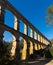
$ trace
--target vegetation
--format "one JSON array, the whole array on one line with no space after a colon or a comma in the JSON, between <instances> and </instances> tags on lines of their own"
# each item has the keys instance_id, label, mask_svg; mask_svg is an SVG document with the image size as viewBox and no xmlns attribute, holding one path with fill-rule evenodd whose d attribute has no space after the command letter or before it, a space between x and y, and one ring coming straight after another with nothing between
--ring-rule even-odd
<instances>
[{"instance_id":1,"label":"vegetation","mask_svg":"<svg viewBox=\"0 0 53 65\"><path fill-rule=\"evenodd\" d=\"M15 60L11 60L10 57L10 50L12 46L12 42L8 43L10 42L5 42L5 41L1 44L0 45L1 45L0 48L0 64L3 65L8 65L8 64L12 65L16 65ZM20 52L20 48L21 50L23 47L23 40L21 40L18 44L18 48L17 46L18 50L16 50ZM20 58L20 53L18 56L18 53L16 57L19 58Z\"/></svg>"},{"instance_id":2,"label":"vegetation","mask_svg":"<svg viewBox=\"0 0 53 65\"><path fill-rule=\"evenodd\" d=\"M0 49L0 64L3 65L1 64L6 64L7 62L5 61L9 60L9 55L8 50L9 42L3 42L0 46L1 46Z\"/></svg>"},{"instance_id":3,"label":"vegetation","mask_svg":"<svg viewBox=\"0 0 53 65\"><path fill-rule=\"evenodd\" d=\"M51 6L47 8L46 13L49 15L47 16L46 17L46 23L52 26L53 26L53 3Z\"/></svg>"},{"instance_id":4,"label":"vegetation","mask_svg":"<svg viewBox=\"0 0 53 65\"><path fill-rule=\"evenodd\" d=\"M10 51L9 46L11 48L12 43L6 42L4 41L3 45L1 47L2 51L0 51L0 64L3 65L9 65L7 64L13 65L17 65L15 62L15 60L10 60L9 57L10 59L9 53L9 49ZM44 51L46 58L51 58L53 55L53 46L49 49L51 50L46 51L45 49ZM23 48L23 40L21 40L18 44L18 48L21 49ZM51 41L53 44L53 39ZM39 52L43 53L40 51L39 51ZM21 54L17 55L20 56L20 55ZM19 49L19 51L20 51L20 50ZM36 53L35 52L35 54L36 54ZM51 57L51 55L52 55L52 56ZM18 58L18 57L17 56L17 58ZM35 57L34 56L34 58L35 58ZM16 60L16 62L17 62L17 61ZM19 63L19 62L18 61L18 63Z\"/></svg>"},{"instance_id":5,"label":"vegetation","mask_svg":"<svg viewBox=\"0 0 53 65\"><path fill-rule=\"evenodd\" d=\"M53 58L53 39L51 39L52 47L51 45L50 51L52 55Z\"/></svg>"},{"instance_id":6,"label":"vegetation","mask_svg":"<svg viewBox=\"0 0 53 65\"><path fill-rule=\"evenodd\" d=\"M53 58L53 39L51 39L51 43L52 45L48 51L47 49L45 56L46 54L46 58Z\"/></svg>"},{"instance_id":7,"label":"vegetation","mask_svg":"<svg viewBox=\"0 0 53 65\"><path fill-rule=\"evenodd\" d=\"M47 8L46 12L48 16L46 16L46 23L50 25L51 26L53 26L53 4ZM51 41L52 45L50 49L49 50L49 51L51 54L53 58L53 39L49 40Z\"/></svg>"},{"instance_id":8,"label":"vegetation","mask_svg":"<svg viewBox=\"0 0 53 65\"><path fill-rule=\"evenodd\" d=\"M51 42L53 45L53 39L52 37Z\"/></svg>"}]
</instances>

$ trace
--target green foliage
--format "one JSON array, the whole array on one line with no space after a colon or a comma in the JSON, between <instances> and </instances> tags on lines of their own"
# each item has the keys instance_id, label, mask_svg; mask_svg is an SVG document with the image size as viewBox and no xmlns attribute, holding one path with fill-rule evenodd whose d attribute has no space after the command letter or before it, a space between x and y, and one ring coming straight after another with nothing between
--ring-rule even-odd
<instances>
[{"instance_id":1,"label":"green foliage","mask_svg":"<svg viewBox=\"0 0 53 65\"><path fill-rule=\"evenodd\" d=\"M53 3L50 7L48 7L47 11L46 9L47 14L52 15L53 15Z\"/></svg>"},{"instance_id":2,"label":"green foliage","mask_svg":"<svg viewBox=\"0 0 53 65\"><path fill-rule=\"evenodd\" d=\"M50 50L46 50L45 53L45 57L48 58L52 58L52 54L51 54Z\"/></svg>"},{"instance_id":3,"label":"green foliage","mask_svg":"<svg viewBox=\"0 0 53 65\"><path fill-rule=\"evenodd\" d=\"M49 51L50 51L50 52L53 58L53 38L50 40L52 45Z\"/></svg>"},{"instance_id":4,"label":"green foliage","mask_svg":"<svg viewBox=\"0 0 53 65\"><path fill-rule=\"evenodd\" d=\"M53 39L50 40L53 45Z\"/></svg>"},{"instance_id":5,"label":"green foliage","mask_svg":"<svg viewBox=\"0 0 53 65\"><path fill-rule=\"evenodd\" d=\"M53 45L50 49L50 52L53 58Z\"/></svg>"},{"instance_id":6,"label":"green foliage","mask_svg":"<svg viewBox=\"0 0 53 65\"><path fill-rule=\"evenodd\" d=\"M24 41L22 38L21 41L18 43L19 45L20 50L23 48L24 44L23 45Z\"/></svg>"},{"instance_id":7,"label":"green foliage","mask_svg":"<svg viewBox=\"0 0 53 65\"><path fill-rule=\"evenodd\" d=\"M46 49L44 53L46 58L53 58L53 39L50 40L52 45L47 51Z\"/></svg>"},{"instance_id":8,"label":"green foliage","mask_svg":"<svg viewBox=\"0 0 53 65\"><path fill-rule=\"evenodd\" d=\"M46 17L46 24L48 24L52 26L53 26L53 3L51 6L47 8L46 13L49 15L47 16Z\"/></svg>"},{"instance_id":9,"label":"green foliage","mask_svg":"<svg viewBox=\"0 0 53 65\"><path fill-rule=\"evenodd\" d=\"M7 64L9 61L8 62L9 58L8 47L10 43L8 42L3 42L1 47L0 50L1 48L0 55L0 64L3 65Z\"/></svg>"},{"instance_id":10,"label":"green foliage","mask_svg":"<svg viewBox=\"0 0 53 65\"><path fill-rule=\"evenodd\" d=\"M9 42L5 42L5 41L2 43L2 46L0 47L0 49L2 49L2 51L0 51L0 65L18 65L18 64L16 64L16 62L14 60L10 60L10 54L9 53L10 50L11 50L11 47L12 47L12 42L10 43ZM20 52L20 51L23 48L23 40L22 40L18 43L18 47L17 48L18 48L18 51ZM16 56L17 58L20 57L20 54L18 53L17 55L18 55L18 57ZM19 55L18 54L19 54Z\"/></svg>"}]
</instances>

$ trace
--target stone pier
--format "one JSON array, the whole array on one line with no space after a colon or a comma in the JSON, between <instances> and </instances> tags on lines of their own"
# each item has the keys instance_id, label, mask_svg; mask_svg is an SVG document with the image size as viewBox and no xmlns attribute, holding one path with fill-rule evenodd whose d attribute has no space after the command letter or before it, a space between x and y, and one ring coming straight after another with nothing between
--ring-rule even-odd
<instances>
[{"instance_id":1,"label":"stone pier","mask_svg":"<svg viewBox=\"0 0 53 65\"><path fill-rule=\"evenodd\" d=\"M12 59L14 59L16 51L17 44L18 44L16 37L13 35L13 41L11 50L11 54L10 54ZM14 16L14 28L15 30L19 30L19 23L17 17Z\"/></svg>"},{"instance_id":2,"label":"stone pier","mask_svg":"<svg viewBox=\"0 0 53 65\"><path fill-rule=\"evenodd\" d=\"M24 38L24 41L23 46L24 44L22 51L22 53L21 60L25 60L27 57L27 42ZM28 28L26 24L24 24L24 34L27 35L28 35Z\"/></svg>"},{"instance_id":3,"label":"stone pier","mask_svg":"<svg viewBox=\"0 0 53 65\"><path fill-rule=\"evenodd\" d=\"M0 23L4 24L4 20L5 10L5 6L2 0L0 0ZM0 27L0 46L2 44L3 40L3 35L4 31L3 28Z\"/></svg>"},{"instance_id":4,"label":"stone pier","mask_svg":"<svg viewBox=\"0 0 53 65\"><path fill-rule=\"evenodd\" d=\"M36 41L34 44L34 49L37 50L38 50L37 43ZM38 40L37 39L37 34L38 33L34 32L34 39Z\"/></svg>"},{"instance_id":5,"label":"stone pier","mask_svg":"<svg viewBox=\"0 0 53 65\"><path fill-rule=\"evenodd\" d=\"M39 34L38 35L38 41L41 42L41 38ZM40 44L38 42L38 50L42 49L41 48Z\"/></svg>"},{"instance_id":6,"label":"stone pier","mask_svg":"<svg viewBox=\"0 0 53 65\"><path fill-rule=\"evenodd\" d=\"M29 53L30 55L33 54L33 44L30 40L30 46ZM34 30L30 29L30 37L33 38L33 31Z\"/></svg>"}]
</instances>

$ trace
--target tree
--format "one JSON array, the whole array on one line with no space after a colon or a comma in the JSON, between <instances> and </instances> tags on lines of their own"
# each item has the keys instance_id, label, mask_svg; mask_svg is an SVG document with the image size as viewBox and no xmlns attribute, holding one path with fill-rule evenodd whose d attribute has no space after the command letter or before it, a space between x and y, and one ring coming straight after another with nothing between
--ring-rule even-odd
<instances>
[{"instance_id":1,"label":"tree","mask_svg":"<svg viewBox=\"0 0 53 65\"><path fill-rule=\"evenodd\" d=\"M50 40L52 45L50 49L50 52L53 58L53 38Z\"/></svg>"},{"instance_id":2,"label":"tree","mask_svg":"<svg viewBox=\"0 0 53 65\"><path fill-rule=\"evenodd\" d=\"M48 24L52 26L53 26L53 4L47 8L46 12L48 16L46 16L46 24Z\"/></svg>"},{"instance_id":3,"label":"tree","mask_svg":"<svg viewBox=\"0 0 53 65\"><path fill-rule=\"evenodd\" d=\"M1 45L0 49L2 49L2 51L0 51L0 64L3 65L4 63L4 65L8 63L9 63L9 59L10 55L9 57L8 46L11 44L9 42L5 42L5 40L2 44L2 47Z\"/></svg>"},{"instance_id":4,"label":"tree","mask_svg":"<svg viewBox=\"0 0 53 65\"><path fill-rule=\"evenodd\" d=\"M53 45L53 39L52 37L51 42Z\"/></svg>"}]
</instances>

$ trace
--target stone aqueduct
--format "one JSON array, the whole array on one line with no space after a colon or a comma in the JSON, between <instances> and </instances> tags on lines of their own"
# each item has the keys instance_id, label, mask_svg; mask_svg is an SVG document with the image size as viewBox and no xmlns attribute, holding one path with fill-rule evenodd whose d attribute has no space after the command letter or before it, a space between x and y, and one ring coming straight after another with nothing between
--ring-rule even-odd
<instances>
[{"instance_id":1,"label":"stone aqueduct","mask_svg":"<svg viewBox=\"0 0 53 65\"><path fill-rule=\"evenodd\" d=\"M10 1L4 0L0 0L0 45L2 43L3 35L4 31L6 30L10 32L15 36L13 36L13 40L17 40L14 42L13 42L11 51L11 55L12 57L15 56L15 51L17 46L19 42L19 37L21 36L24 40L23 44L24 44L22 51L22 54L21 59L24 60L27 58L27 53L28 43L29 45L28 40L30 42L29 51L30 56L32 53L33 55L33 49L36 50L38 50L46 48L48 44L52 44L51 43L41 32L38 32L40 31L36 29L28 20L17 11L13 5L8 2ZM4 24L4 20L5 16L4 18L5 13L5 9L7 9L13 13L14 15L14 29ZM23 33L19 31L19 24L20 26L19 19L20 21L21 19L24 24L24 33ZM30 27L30 36L28 36L28 27Z\"/></svg>"}]
</instances>

